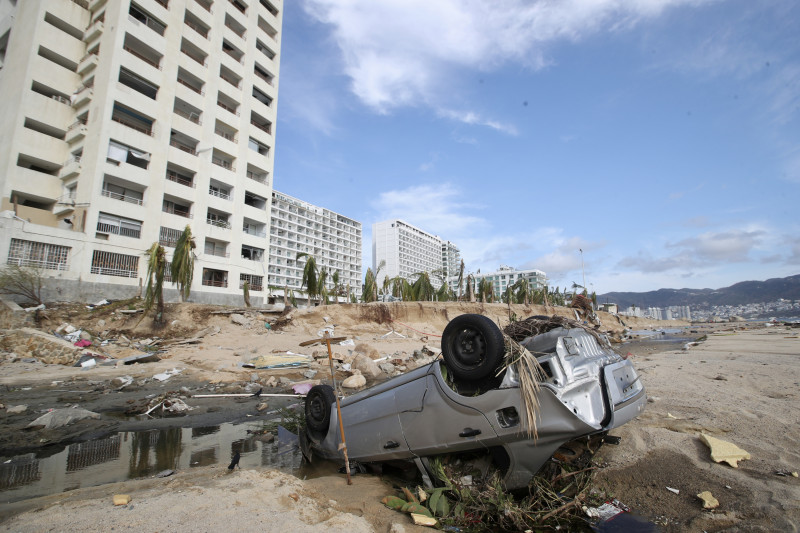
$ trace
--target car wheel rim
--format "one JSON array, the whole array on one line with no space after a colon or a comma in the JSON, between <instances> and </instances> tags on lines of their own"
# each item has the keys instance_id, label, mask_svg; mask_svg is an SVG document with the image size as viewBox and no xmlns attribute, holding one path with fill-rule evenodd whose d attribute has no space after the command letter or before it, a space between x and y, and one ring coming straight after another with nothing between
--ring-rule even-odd
<instances>
[{"instance_id":1,"label":"car wheel rim","mask_svg":"<svg viewBox=\"0 0 800 533\"><path fill-rule=\"evenodd\" d=\"M472 366L477 365L483 358L485 351L485 341L482 335L477 331L470 329L460 331L455 340L454 350L460 362L465 365Z\"/></svg>"}]
</instances>

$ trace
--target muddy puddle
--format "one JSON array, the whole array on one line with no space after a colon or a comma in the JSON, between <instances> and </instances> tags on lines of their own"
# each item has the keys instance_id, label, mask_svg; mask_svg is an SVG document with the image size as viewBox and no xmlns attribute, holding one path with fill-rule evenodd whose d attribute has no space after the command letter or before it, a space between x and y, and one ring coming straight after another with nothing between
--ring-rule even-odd
<instances>
[{"instance_id":1,"label":"muddy puddle","mask_svg":"<svg viewBox=\"0 0 800 533\"><path fill-rule=\"evenodd\" d=\"M247 469L266 467L300 476L302 456L297 444L297 436L280 427L274 432L274 442L265 442L259 434L265 426L263 422L259 422L188 428L177 427L139 431L120 432L103 438L71 444L58 451L46 450L10 457L0 457L0 503L5 504L80 488L146 477L152 477L166 470L177 471L212 465L228 466L234 453L240 452L239 467Z\"/></svg>"}]
</instances>

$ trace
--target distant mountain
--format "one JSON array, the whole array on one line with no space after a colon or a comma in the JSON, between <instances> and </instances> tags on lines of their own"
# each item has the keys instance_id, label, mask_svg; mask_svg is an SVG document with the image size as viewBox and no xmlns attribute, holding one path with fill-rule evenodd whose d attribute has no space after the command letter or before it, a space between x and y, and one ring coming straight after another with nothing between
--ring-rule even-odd
<instances>
[{"instance_id":1,"label":"distant mountain","mask_svg":"<svg viewBox=\"0 0 800 533\"><path fill-rule=\"evenodd\" d=\"M686 305L696 308L705 308L716 305L740 305L758 303L772 302L781 298L791 300L800 300L800 274L783 278L774 278L763 281L745 281L720 289L661 289L644 293L628 292L614 292L598 295L598 303L610 302L618 304L620 311L632 305L643 308L654 307L682 306Z\"/></svg>"}]
</instances>

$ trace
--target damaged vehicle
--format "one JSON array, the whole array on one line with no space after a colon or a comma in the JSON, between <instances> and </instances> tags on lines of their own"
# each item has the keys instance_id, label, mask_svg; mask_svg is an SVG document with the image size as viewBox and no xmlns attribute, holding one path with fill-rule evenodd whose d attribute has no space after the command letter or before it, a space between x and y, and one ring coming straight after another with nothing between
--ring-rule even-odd
<instances>
[{"instance_id":1,"label":"damaged vehicle","mask_svg":"<svg viewBox=\"0 0 800 533\"><path fill-rule=\"evenodd\" d=\"M646 403L645 390L632 363L614 352L604 337L567 320L546 331L521 340L535 367L535 385L532 389L520 373L526 371L522 360L509 357L505 335L490 318L476 314L463 314L450 321L442 334L442 358L345 398L340 403L349 460L365 463L404 460L414 462L429 485L432 472L430 460L445 453L481 452L502 475L507 489L523 488L561 445L578 438L601 435L640 415ZM305 403L306 429L303 449L329 459L341 459L339 426L334 391L329 385L318 385L310 390Z\"/></svg>"}]
</instances>

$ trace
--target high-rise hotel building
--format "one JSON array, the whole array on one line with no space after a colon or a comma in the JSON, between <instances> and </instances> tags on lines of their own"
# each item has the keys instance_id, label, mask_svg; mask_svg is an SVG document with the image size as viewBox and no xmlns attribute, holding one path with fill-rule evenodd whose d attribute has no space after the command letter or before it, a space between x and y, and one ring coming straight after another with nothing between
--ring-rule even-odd
<instances>
[{"instance_id":1,"label":"high-rise hotel building","mask_svg":"<svg viewBox=\"0 0 800 533\"><path fill-rule=\"evenodd\" d=\"M283 0L0 0L0 262L41 267L46 279L46 299L120 298L135 295L146 272L145 252L154 241L164 245L169 259L180 232L189 224L198 244L191 300L240 304L242 283L249 281L253 302L266 295L270 209Z\"/></svg>"},{"instance_id":2,"label":"high-rise hotel building","mask_svg":"<svg viewBox=\"0 0 800 533\"><path fill-rule=\"evenodd\" d=\"M438 289L447 278L458 274L460 262L460 253L457 247L452 243L418 228L399 219L395 219L375 223L372 227L372 240L373 270L377 270L378 266L383 262L385 267L378 273L378 284L382 284L384 277L393 278L399 276L413 282L416 278L415 274L427 272L434 287Z\"/></svg>"}]
</instances>

